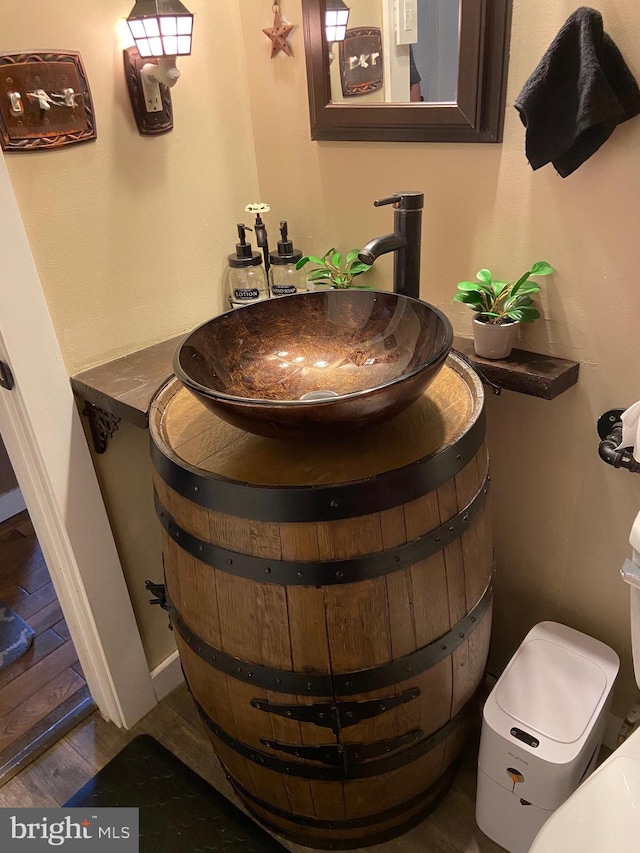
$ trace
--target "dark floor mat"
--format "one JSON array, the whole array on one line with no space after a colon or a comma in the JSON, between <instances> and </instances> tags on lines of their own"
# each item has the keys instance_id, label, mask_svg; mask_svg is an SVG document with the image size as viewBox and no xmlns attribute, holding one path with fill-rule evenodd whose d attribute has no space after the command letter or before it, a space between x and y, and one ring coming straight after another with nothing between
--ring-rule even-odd
<instances>
[{"instance_id":1,"label":"dark floor mat","mask_svg":"<svg viewBox=\"0 0 640 853\"><path fill-rule=\"evenodd\" d=\"M137 737L66 803L64 807L138 807L140 824L140 853L266 853L287 853L284 847L153 738L146 734Z\"/></svg>"}]
</instances>

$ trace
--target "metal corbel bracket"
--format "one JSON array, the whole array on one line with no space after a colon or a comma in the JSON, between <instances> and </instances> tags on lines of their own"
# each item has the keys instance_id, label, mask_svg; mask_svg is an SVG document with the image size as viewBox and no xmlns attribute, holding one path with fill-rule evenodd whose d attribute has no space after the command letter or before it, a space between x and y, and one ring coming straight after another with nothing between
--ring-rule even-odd
<instances>
[{"instance_id":1,"label":"metal corbel bracket","mask_svg":"<svg viewBox=\"0 0 640 853\"><path fill-rule=\"evenodd\" d=\"M485 372L484 373L477 363L472 362L466 355L459 350L454 348L452 352L466 364L469 368L477 373L480 379L483 384L489 386L492 390L493 395L500 396L504 386L499 382L495 382L489 379Z\"/></svg>"},{"instance_id":2,"label":"metal corbel bracket","mask_svg":"<svg viewBox=\"0 0 640 853\"><path fill-rule=\"evenodd\" d=\"M169 610L169 606L166 593L166 585L162 583L156 583L150 580L145 580L145 589L155 597L150 599L149 604L154 605L158 605L163 609L167 611Z\"/></svg>"},{"instance_id":3,"label":"metal corbel bracket","mask_svg":"<svg viewBox=\"0 0 640 853\"><path fill-rule=\"evenodd\" d=\"M154 598L150 599L148 603L151 605L159 605L162 610L169 611L169 604L167 599L166 584L162 583L156 583L150 580L145 580L145 588ZM171 618L171 614L169 614L169 620L168 624L169 630L173 631L173 626Z\"/></svg>"},{"instance_id":4,"label":"metal corbel bracket","mask_svg":"<svg viewBox=\"0 0 640 853\"><path fill-rule=\"evenodd\" d=\"M598 449L600 459L616 468L624 468L633 473L640 473L640 463L635 460L632 453L632 448L618 448L622 438L622 424L621 417L625 409L618 408L609 410L601 415L597 423L597 431L601 440Z\"/></svg>"},{"instance_id":5,"label":"metal corbel bracket","mask_svg":"<svg viewBox=\"0 0 640 853\"><path fill-rule=\"evenodd\" d=\"M82 412L88 420L95 451L98 455L104 453L107 448L107 440L112 437L118 429L121 418L85 400Z\"/></svg>"}]
</instances>

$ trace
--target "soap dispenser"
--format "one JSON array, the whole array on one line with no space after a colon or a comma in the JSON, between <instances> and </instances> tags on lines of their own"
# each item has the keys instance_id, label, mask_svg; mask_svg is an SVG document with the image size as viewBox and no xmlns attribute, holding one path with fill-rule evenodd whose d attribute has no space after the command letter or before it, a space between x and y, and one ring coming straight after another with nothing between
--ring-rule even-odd
<instances>
[{"instance_id":1,"label":"soap dispenser","mask_svg":"<svg viewBox=\"0 0 640 853\"><path fill-rule=\"evenodd\" d=\"M267 282L261 255L253 249L246 239L246 230L253 230L241 223L237 225L239 241L236 245L236 253L228 256L227 289L230 303L233 308L269 298Z\"/></svg>"},{"instance_id":2,"label":"soap dispenser","mask_svg":"<svg viewBox=\"0 0 640 853\"><path fill-rule=\"evenodd\" d=\"M278 243L277 252L271 252L269 256L270 260L270 273L271 295L275 297L293 294L307 290L305 271L296 269L296 264L302 257L302 252L293 248L293 243L288 238L288 226L286 221L281 221L280 225L281 239Z\"/></svg>"}]
</instances>

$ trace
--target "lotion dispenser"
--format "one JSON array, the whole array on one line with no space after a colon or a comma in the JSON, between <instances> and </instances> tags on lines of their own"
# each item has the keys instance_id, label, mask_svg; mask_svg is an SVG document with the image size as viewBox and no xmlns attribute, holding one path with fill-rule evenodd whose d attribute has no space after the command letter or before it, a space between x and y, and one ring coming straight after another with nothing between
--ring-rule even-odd
<instances>
[{"instance_id":1,"label":"lotion dispenser","mask_svg":"<svg viewBox=\"0 0 640 853\"><path fill-rule=\"evenodd\" d=\"M269 292L261 255L253 249L246 239L246 230L253 230L241 223L237 225L239 241L236 245L236 253L228 256L227 289L231 306L235 308L268 298Z\"/></svg>"},{"instance_id":2,"label":"lotion dispenser","mask_svg":"<svg viewBox=\"0 0 640 853\"><path fill-rule=\"evenodd\" d=\"M278 243L277 252L271 252L269 256L270 260L270 273L271 295L275 297L293 294L307 290L305 271L296 269L296 264L302 257L302 252L293 248L293 243L288 238L288 226L286 221L280 221L281 239Z\"/></svg>"}]
</instances>

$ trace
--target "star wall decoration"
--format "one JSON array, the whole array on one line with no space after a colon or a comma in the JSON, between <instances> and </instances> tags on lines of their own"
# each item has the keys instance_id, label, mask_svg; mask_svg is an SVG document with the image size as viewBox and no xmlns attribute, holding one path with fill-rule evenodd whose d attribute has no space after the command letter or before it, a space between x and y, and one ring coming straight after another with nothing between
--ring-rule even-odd
<instances>
[{"instance_id":1,"label":"star wall decoration","mask_svg":"<svg viewBox=\"0 0 640 853\"><path fill-rule=\"evenodd\" d=\"M261 30L271 41L271 57L272 59L281 51L291 58L293 55L291 47L287 41L288 37L294 28L294 26L284 21L280 14L280 7L277 3L273 5L274 17L273 27Z\"/></svg>"}]
</instances>

